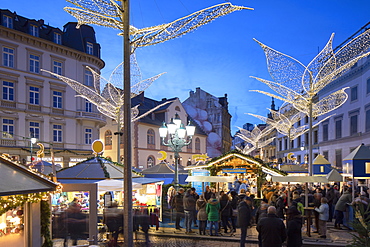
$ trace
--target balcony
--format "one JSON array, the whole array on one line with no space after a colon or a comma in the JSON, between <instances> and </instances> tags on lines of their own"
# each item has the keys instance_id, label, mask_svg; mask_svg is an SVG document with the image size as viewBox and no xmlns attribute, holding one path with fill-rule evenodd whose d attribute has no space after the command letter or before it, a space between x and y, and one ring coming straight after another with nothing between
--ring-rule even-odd
<instances>
[{"instance_id":1,"label":"balcony","mask_svg":"<svg viewBox=\"0 0 370 247\"><path fill-rule=\"evenodd\" d=\"M39 105L33 105L29 104L28 106L28 110L41 112L41 106Z\"/></svg>"},{"instance_id":2,"label":"balcony","mask_svg":"<svg viewBox=\"0 0 370 247\"><path fill-rule=\"evenodd\" d=\"M0 145L3 146L16 147L16 140L12 139L0 139Z\"/></svg>"},{"instance_id":3,"label":"balcony","mask_svg":"<svg viewBox=\"0 0 370 247\"><path fill-rule=\"evenodd\" d=\"M76 113L76 118L79 119L91 119L103 122L105 125L106 121L106 117L102 114L99 112L89 112L78 110Z\"/></svg>"},{"instance_id":4,"label":"balcony","mask_svg":"<svg viewBox=\"0 0 370 247\"><path fill-rule=\"evenodd\" d=\"M10 101L1 101L1 107L12 108L16 108L16 102Z\"/></svg>"}]
</instances>

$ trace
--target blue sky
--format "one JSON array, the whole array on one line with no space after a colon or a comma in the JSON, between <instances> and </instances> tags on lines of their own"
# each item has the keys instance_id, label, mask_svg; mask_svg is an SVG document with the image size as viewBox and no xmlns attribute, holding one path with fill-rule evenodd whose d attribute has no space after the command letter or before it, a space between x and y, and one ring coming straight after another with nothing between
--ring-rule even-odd
<instances>
[{"instance_id":1,"label":"blue sky","mask_svg":"<svg viewBox=\"0 0 370 247\"><path fill-rule=\"evenodd\" d=\"M153 46L141 48L136 51L137 60L145 79L163 72L168 72L145 91L145 96L156 99L179 97L182 102L189 96L189 91L198 87L218 97L228 94L229 104L229 111L232 116L231 125L233 133L246 122L261 123L258 119L245 114L250 113L266 115L272 99L264 95L248 91L254 89L269 91L268 87L249 76L255 76L266 79L271 79L268 73L264 53L258 44L252 40L254 38L279 51L294 57L307 65L327 42L331 33L335 33L333 46L338 45L370 21L370 0L279 0L233 0L232 4L250 7L256 9L239 11L217 19L210 23L182 37ZM140 28L169 22L204 8L224 2L220 0L131 0L131 24ZM26 18L43 19L51 26L62 28L64 24L76 20L62 9L73 5L63 0L35 0L29 1L1 0L0 8L15 11ZM102 59L107 63L101 74L106 78L122 60L122 38L117 35L117 30L94 26L98 42L101 46ZM278 107L282 102L275 102Z\"/></svg>"}]
</instances>

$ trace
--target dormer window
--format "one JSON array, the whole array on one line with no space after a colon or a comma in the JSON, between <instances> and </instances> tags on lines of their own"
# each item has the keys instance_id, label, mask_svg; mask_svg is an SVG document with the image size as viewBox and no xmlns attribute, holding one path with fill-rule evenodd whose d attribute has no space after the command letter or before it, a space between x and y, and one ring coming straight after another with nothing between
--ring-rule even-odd
<instances>
[{"instance_id":1,"label":"dormer window","mask_svg":"<svg viewBox=\"0 0 370 247\"><path fill-rule=\"evenodd\" d=\"M62 37L60 33L55 32L54 31L53 38L54 43L61 45L62 43Z\"/></svg>"},{"instance_id":2,"label":"dormer window","mask_svg":"<svg viewBox=\"0 0 370 247\"><path fill-rule=\"evenodd\" d=\"M36 37L39 37L39 27L36 25L31 24L29 27L29 34Z\"/></svg>"},{"instance_id":3,"label":"dormer window","mask_svg":"<svg viewBox=\"0 0 370 247\"><path fill-rule=\"evenodd\" d=\"M89 42L86 42L86 53L90 55L93 55L93 44Z\"/></svg>"},{"instance_id":4,"label":"dormer window","mask_svg":"<svg viewBox=\"0 0 370 247\"><path fill-rule=\"evenodd\" d=\"M5 27L9 28L13 28L13 18L11 16L3 15L2 25Z\"/></svg>"}]
</instances>

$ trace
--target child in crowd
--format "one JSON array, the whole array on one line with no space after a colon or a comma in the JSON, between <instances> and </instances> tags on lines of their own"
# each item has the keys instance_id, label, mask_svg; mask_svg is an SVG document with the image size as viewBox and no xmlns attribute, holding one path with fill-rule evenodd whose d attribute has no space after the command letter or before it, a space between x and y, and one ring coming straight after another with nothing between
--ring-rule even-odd
<instances>
[{"instance_id":1,"label":"child in crowd","mask_svg":"<svg viewBox=\"0 0 370 247\"><path fill-rule=\"evenodd\" d=\"M327 198L323 197L321 199L321 204L319 208L316 207L315 209L319 214L319 230L320 238L326 238L326 233L327 229L326 227L326 223L329 219L329 206L327 203Z\"/></svg>"}]
</instances>

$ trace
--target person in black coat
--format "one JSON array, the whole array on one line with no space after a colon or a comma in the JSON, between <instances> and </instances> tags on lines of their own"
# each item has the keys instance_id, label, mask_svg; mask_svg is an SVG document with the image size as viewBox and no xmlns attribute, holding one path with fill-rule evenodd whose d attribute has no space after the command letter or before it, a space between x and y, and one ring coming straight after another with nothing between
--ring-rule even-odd
<instances>
[{"instance_id":1,"label":"person in black coat","mask_svg":"<svg viewBox=\"0 0 370 247\"><path fill-rule=\"evenodd\" d=\"M286 203L285 205L286 194L284 193L282 193L278 199L277 198L276 205L277 217L282 218L280 219L285 219L285 209Z\"/></svg>"},{"instance_id":2,"label":"person in black coat","mask_svg":"<svg viewBox=\"0 0 370 247\"><path fill-rule=\"evenodd\" d=\"M220 205L221 209L220 213L221 215L221 219L222 225L224 229L224 233L227 233L229 228L231 231L231 227L229 221L229 220L232 214L232 208L231 203L227 194L223 194L220 200Z\"/></svg>"},{"instance_id":3,"label":"person in black coat","mask_svg":"<svg viewBox=\"0 0 370 247\"><path fill-rule=\"evenodd\" d=\"M184 219L184 210L183 199L184 189L182 188L180 188L178 192L175 196L173 202L174 207L176 211L176 215L175 226L177 230L179 230L183 227L180 226L180 222L183 217Z\"/></svg>"},{"instance_id":4,"label":"person in black coat","mask_svg":"<svg viewBox=\"0 0 370 247\"><path fill-rule=\"evenodd\" d=\"M286 240L286 233L285 226L282 219L278 218L276 214L276 209L274 206L270 206L267 211L268 212L267 217L260 219L257 225L257 230L261 235L262 243L262 247L282 247L282 243Z\"/></svg>"},{"instance_id":5,"label":"person in black coat","mask_svg":"<svg viewBox=\"0 0 370 247\"><path fill-rule=\"evenodd\" d=\"M250 224L252 216L252 209L251 207L252 203L252 199L249 197L245 196L241 202L239 203L238 208L237 224L241 229L241 234L240 247L244 247L245 245L246 238L247 234L247 229Z\"/></svg>"},{"instance_id":6,"label":"person in black coat","mask_svg":"<svg viewBox=\"0 0 370 247\"><path fill-rule=\"evenodd\" d=\"M301 214L295 206L292 206L288 209L287 214L287 247L301 247L302 245L302 229L301 231L302 225L302 218Z\"/></svg>"}]
</instances>

